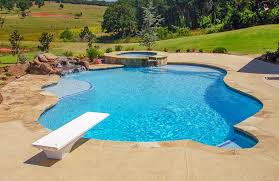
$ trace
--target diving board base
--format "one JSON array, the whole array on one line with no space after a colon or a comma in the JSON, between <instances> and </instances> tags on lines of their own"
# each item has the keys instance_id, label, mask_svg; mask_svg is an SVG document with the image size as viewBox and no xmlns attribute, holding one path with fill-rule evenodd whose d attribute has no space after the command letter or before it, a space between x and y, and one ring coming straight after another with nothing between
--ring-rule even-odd
<instances>
[{"instance_id":1,"label":"diving board base","mask_svg":"<svg viewBox=\"0 0 279 181\"><path fill-rule=\"evenodd\" d=\"M79 137L79 138L75 140L71 143L60 150L55 150L51 149L41 148L46 155L46 157L50 159L61 160L69 153L71 152L72 148L74 145L81 137Z\"/></svg>"}]
</instances>

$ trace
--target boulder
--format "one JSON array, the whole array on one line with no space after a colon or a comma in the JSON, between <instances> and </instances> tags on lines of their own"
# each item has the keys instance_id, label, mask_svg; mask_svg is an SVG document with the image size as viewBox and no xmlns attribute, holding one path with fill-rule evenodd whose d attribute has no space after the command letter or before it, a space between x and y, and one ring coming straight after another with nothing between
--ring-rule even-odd
<instances>
[{"instance_id":1,"label":"boulder","mask_svg":"<svg viewBox=\"0 0 279 181\"><path fill-rule=\"evenodd\" d=\"M48 62L48 58L47 60L45 56L43 55L45 54L39 54L41 55L37 55L39 56L37 57L40 62Z\"/></svg>"},{"instance_id":2,"label":"boulder","mask_svg":"<svg viewBox=\"0 0 279 181\"><path fill-rule=\"evenodd\" d=\"M59 59L58 58L58 57L52 54L48 53L45 53L43 54L47 60L52 61Z\"/></svg>"},{"instance_id":3,"label":"boulder","mask_svg":"<svg viewBox=\"0 0 279 181\"><path fill-rule=\"evenodd\" d=\"M90 68L89 63L89 62L82 60L80 62L79 60L79 65L83 66L87 69L85 70L89 70L89 66Z\"/></svg>"},{"instance_id":4,"label":"boulder","mask_svg":"<svg viewBox=\"0 0 279 181\"><path fill-rule=\"evenodd\" d=\"M49 74L54 73L54 71L50 65L46 63L42 63L42 65L41 63L39 67L43 74Z\"/></svg>"}]
</instances>

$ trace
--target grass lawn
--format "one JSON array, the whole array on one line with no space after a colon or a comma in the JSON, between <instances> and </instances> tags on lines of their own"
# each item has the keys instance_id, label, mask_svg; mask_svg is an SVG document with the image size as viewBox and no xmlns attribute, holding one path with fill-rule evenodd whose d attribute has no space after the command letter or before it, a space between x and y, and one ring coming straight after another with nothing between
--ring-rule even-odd
<instances>
[{"instance_id":1,"label":"grass lawn","mask_svg":"<svg viewBox=\"0 0 279 181\"><path fill-rule=\"evenodd\" d=\"M46 2L44 7L39 8L34 5L31 9L31 13L47 13L58 14L60 17L39 17L29 16L25 18L20 17L17 12L12 12L6 15L4 11L0 11L0 16L6 17L6 21L3 29L0 29L0 41L7 41L10 33L15 29L19 30L24 37L25 41L37 41L40 34L44 31L51 32L55 34L56 40L58 40L59 34L62 31L67 28L74 29L78 30L85 26L89 26L91 30L96 33L101 33L101 27L102 17L106 7L102 6L82 5L64 4L64 9L59 9L59 3L50 2ZM80 13L78 12L83 12L83 16L79 19L74 18L75 13Z\"/></svg>"},{"instance_id":2,"label":"grass lawn","mask_svg":"<svg viewBox=\"0 0 279 181\"><path fill-rule=\"evenodd\" d=\"M170 52L174 52L178 49L181 49L181 52L186 52L187 48L191 49L195 48L196 50L203 49L204 52L212 52L213 49L217 47L223 47L227 49L229 53L242 54L262 54L268 51L273 51L277 49L279 40L279 24L274 25L270 25L258 26L245 29L212 34L206 35L200 35L167 40L158 41L153 50L157 50L161 51L166 47ZM87 43L77 42L54 42L51 44L51 48L50 52L59 55L66 51L72 51L76 55L85 55L86 53ZM4 66L3 64L13 63L16 61L16 57L12 56L5 56L0 58L0 62L1 60L0 66ZM147 48L141 46L137 43L129 43L127 44L122 44L124 48L131 47L135 48L135 50L143 50ZM24 41L22 45L35 50L39 42L35 41ZM104 50L109 47L114 48L115 44L96 44ZM36 52L28 53L28 56L31 60ZM1 44L5 46L10 44L6 41L2 41Z\"/></svg>"},{"instance_id":3,"label":"grass lawn","mask_svg":"<svg viewBox=\"0 0 279 181\"><path fill-rule=\"evenodd\" d=\"M15 64L17 59L17 56L10 55L6 55L4 56L0 56L0 67L3 67L11 64ZM31 53L26 53L26 57L27 55L28 60L33 60L35 53L33 52L29 52Z\"/></svg>"},{"instance_id":4,"label":"grass lawn","mask_svg":"<svg viewBox=\"0 0 279 181\"><path fill-rule=\"evenodd\" d=\"M267 51L274 51L278 47L279 37L279 24L271 25L259 26L243 29L232 31L225 32L206 35L193 36L167 40L159 41L155 47L156 50L162 50L166 48L170 51L174 51L180 48L182 52L185 52L189 47L190 49L194 48L198 51L199 49L203 49L204 51L209 52L216 47L223 47L227 49L230 53L247 54L261 54Z\"/></svg>"}]
</instances>

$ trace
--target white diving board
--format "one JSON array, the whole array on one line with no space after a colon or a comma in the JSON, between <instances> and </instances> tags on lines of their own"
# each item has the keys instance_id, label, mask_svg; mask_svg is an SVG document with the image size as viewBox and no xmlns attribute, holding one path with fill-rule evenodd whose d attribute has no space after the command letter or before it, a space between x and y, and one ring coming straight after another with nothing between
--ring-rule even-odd
<instances>
[{"instance_id":1,"label":"white diving board","mask_svg":"<svg viewBox=\"0 0 279 181\"><path fill-rule=\"evenodd\" d=\"M43 150L48 158L55 159L62 159L71 151L72 147L75 143L77 141L90 129L109 116L109 114L105 113L88 112L75 119L61 127L31 144L35 147Z\"/></svg>"}]
</instances>

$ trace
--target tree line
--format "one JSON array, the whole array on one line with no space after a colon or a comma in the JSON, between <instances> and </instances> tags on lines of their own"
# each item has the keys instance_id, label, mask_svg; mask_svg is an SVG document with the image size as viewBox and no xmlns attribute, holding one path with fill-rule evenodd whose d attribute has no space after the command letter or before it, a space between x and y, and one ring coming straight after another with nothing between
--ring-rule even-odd
<instances>
[{"instance_id":1,"label":"tree line","mask_svg":"<svg viewBox=\"0 0 279 181\"><path fill-rule=\"evenodd\" d=\"M167 31L174 31L178 28L202 29L206 29L210 32L217 32L242 28L258 25L269 24L275 24L279 23L279 0L152 0L155 7L153 11L162 18L161 26ZM102 24L103 30L107 32L122 36L133 36L137 34L136 32L140 31L143 26L143 19L144 7L146 7L150 0L120 0L115 3L110 5L107 9L104 15L104 20Z\"/></svg>"}]
</instances>

